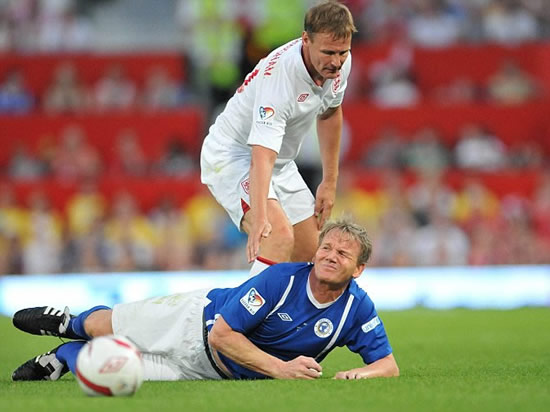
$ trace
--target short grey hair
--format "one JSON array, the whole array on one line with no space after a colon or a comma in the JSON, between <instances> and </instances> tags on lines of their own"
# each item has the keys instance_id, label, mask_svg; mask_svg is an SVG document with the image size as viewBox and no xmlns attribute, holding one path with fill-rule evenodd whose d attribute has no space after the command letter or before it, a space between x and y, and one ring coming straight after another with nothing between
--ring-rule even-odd
<instances>
[{"instance_id":1,"label":"short grey hair","mask_svg":"<svg viewBox=\"0 0 550 412\"><path fill-rule=\"evenodd\" d=\"M351 221L351 219L347 217L339 218L341 219L328 221L323 227L319 236L319 244L321 244L326 234L333 230L337 230L344 234L348 235L359 243L360 251L357 262L358 266L367 263L372 253L372 243L365 228Z\"/></svg>"}]
</instances>

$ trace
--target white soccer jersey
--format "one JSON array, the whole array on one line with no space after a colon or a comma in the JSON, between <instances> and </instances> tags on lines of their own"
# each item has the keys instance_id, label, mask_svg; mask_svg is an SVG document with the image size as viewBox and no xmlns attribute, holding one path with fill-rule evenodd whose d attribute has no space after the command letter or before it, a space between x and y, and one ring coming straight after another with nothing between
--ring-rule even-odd
<instances>
[{"instance_id":1,"label":"white soccer jersey","mask_svg":"<svg viewBox=\"0 0 550 412\"><path fill-rule=\"evenodd\" d=\"M237 156L249 155L251 150L250 145L259 145L273 150L278 153L274 169L278 169L296 158L301 145L317 116L321 114L329 108L338 106L342 103L351 67L351 53L347 58L337 78L326 80L322 87L315 84L307 70L301 54L302 42L300 37L280 47L261 60L228 102L226 108L218 117L210 129L209 134L205 140L213 147L218 147L224 155ZM214 156L213 152L209 151L207 156ZM214 163L211 158L207 161Z\"/></svg>"}]
</instances>

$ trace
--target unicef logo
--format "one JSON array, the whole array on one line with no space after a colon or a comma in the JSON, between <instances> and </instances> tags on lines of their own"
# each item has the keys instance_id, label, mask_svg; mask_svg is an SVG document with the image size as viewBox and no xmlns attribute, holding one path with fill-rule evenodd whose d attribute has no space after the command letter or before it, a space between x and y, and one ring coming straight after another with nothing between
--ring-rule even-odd
<instances>
[{"instance_id":1,"label":"unicef logo","mask_svg":"<svg viewBox=\"0 0 550 412\"><path fill-rule=\"evenodd\" d=\"M314 327L314 331L317 336L321 338L325 338L331 335L331 334L333 330L333 326L332 322L328 319L324 318L317 321Z\"/></svg>"}]
</instances>

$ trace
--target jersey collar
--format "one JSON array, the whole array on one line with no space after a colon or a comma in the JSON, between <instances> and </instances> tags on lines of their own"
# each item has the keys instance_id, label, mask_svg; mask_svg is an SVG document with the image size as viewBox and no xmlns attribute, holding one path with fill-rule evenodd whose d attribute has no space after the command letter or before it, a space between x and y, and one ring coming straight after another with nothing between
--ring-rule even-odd
<instances>
[{"instance_id":1,"label":"jersey collar","mask_svg":"<svg viewBox=\"0 0 550 412\"><path fill-rule=\"evenodd\" d=\"M306 287L307 294L308 298L313 305L318 309L324 309L330 306L340 299L340 298L344 293L344 292L334 300L330 302L325 303L321 303L316 300L311 289L310 284L310 279L311 271L307 278Z\"/></svg>"}]
</instances>

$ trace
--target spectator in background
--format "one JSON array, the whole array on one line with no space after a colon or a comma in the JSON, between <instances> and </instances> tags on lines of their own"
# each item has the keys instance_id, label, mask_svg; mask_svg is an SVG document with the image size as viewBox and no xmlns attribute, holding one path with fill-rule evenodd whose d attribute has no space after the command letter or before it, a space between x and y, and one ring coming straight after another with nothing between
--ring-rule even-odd
<instances>
[{"instance_id":1,"label":"spectator in background","mask_svg":"<svg viewBox=\"0 0 550 412\"><path fill-rule=\"evenodd\" d=\"M148 161L142 148L135 130L133 129L123 129L118 135L116 139L116 155L110 168L111 173L116 174L121 174L131 176L144 176L148 173L149 169Z\"/></svg>"},{"instance_id":2,"label":"spectator in background","mask_svg":"<svg viewBox=\"0 0 550 412\"><path fill-rule=\"evenodd\" d=\"M38 48L42 51L50 52L55 51L85 51L90 49L93 44L94 36L93 27L90 21L86 16L77 14L75 1L67 0L59 0L55 1L47 0L41 0L40 4L38 20Z\"/></svg>"},{"instance_id":3,"label":"spectator in background","mask_svg":"<svg viewBox=\"0 0 550 412\"><path fill-rule=\"evenodd\" d=\"M106 206L106 202L102 194L98 191L96 182L90 179L86 179L80 184L78 192L68 199L66 208L66 212L68 227L72 235L79 238L88 234L93 231L93 225L104 216Z\"/></svg>"},{"instance_id":4,"label":"spectator in background","mask_svg":"<svg viewBox=\"0 0 550 412\"><path fill-rule=\"evenodd\" d=\"M117 194L112 203L111 214L107 220L105 226L105 236L108 246L109 255L107 256L109 266L112 270L117 271L150 270L154 268L155 258L154 254L158 241L156 233L153 226L145 216L139 213L134 197L125 191Z\"/></svg>"},{"instance_id":5,"label":"spectator in background","mask_svg":"<svg viewBox=\"0 0 550 412\"><path fill-rule=\"evenodd\" d=\"M370 0L368 1L359 1L360 4L355 12L352 11L353 15L358 17L358 36L372 43L384 44L388 44L407 35L408 25L407 18L410 14L410 2L407 0Z\"/></svg>"},{"instance_id":6,"label":"spectator in background","mask_svg":"<svg viewBox=\"0 0 550 412\"><path fill-rule=\"evenodd\" d=\"M380 130L374 140L373 144L366 149L361 162L362 165L368 168L383 169L400 169L402 166L402 158L404 146L403 137L394 125L388 125Z\"/></svg>"},{"instance_id":7,"label":"spectator in background","mask_svg":"<svg viewBox=\"0 0 550 412\"><path fill-rule=\"evenodd\" d=\"M135 104L136 96L136 86L126 75L124 68L121 64L114 63L107 68L102 76L97 82L95 86L95 99L97 107L100 111L123 110L130 109Z\"/></svg>"},{"instance_id":8,"label":"spectator in background","mask_svg":"<svg viewBox=\"0 0 550 412\"><path fill-rule=\"evenodd\" d=\"M55 176L65 180L77 180L85 178L96 178L102 171L102 164L99 154L95 148L87 143L84 131L77 125L68 125L62 132L60 145L56 148L52 164L52 169Z\"/></svg>"},{"instance_id":9,"label":"spectator in background","mask_svg":"<svg viewBox=\"0 0 550 412\"><path fill-rule=\"evenodd\" d=\"M0 114L4 113L15 114L22 114L30 112L33 107L33 98L31 94L25 87L22 72L18 69L11 69L5 73L3 82L0 85Z\"/></svg>"},{"instance_id":10,"label":"spectator in background","mask_svg":"<svg viewBox=\"0 0 550 412\"><path fill-rule=\"evenodd\" d=\"M455 225L449 217L435 207L430 214L430 222L426 225L417 229L412 236L409 246L410 254L413 264L420 266L443 265L467 265L470 249L470 243L466 234L462 229Z\"/></svg>"},{"instance_id":11,"label":"spectator in background","mask_svg":"<svg viewBox=\"0 0 550 412\"><path fill-rule=\"evenodd\" d=\"M190 232L190 224L187 215L178 208L170 197L163 197L150 214L150 220L158 239L156 246L155 255L156 262L154 266L160 270L187 270L192 268L192 259L194 250Z\"/></svg>"},{"instance_id":12,"label":"spectator in background","mask_svg":"<svg viewBox=\"0 0 550 412\"><path fill-rule=\"evenodd\" d=\"M183 100L183 91L181 86L176 81L170 77L169 73L162 66L158 66L152 69L145 80L144 89L141 98L141 102L145 109L154 110L162 110L176 108Z\"/></svg>"},{"instance_id":13,"label":"spectator in background","mask_svg":"<svg viewBox=\"0 0 550 412\"><path fill-rule=\"evenodd\" d=\"M550 173L547 172L541 176L540 181L533 196L532 215L533 227L536 233L541 239L547 247L550 247Z\"/></svg>"},{"instance_id":14,"label":"spectator in background","mask_svg":"<svg viewBox=\"0 0 550 412\"><path fill-rule=\"evenodd\" d=\"M22 243L26 236L28 227L28 211L17 205L15 195L12 188L6 185L0 185L0 274L19 274L23 273L22 250Z\"/></svg>"},{"instance_id":15,"label":"spectator in background","mask_svg":"<svg viewBox=\"0 0 550 412\"><path fill-rule=\"evenodd\" d=\"M423 226L429 224L432 218L431 214L436 213L445 216L449 214L451 210L455 196L454 190L447 185L443 180L441 173L436 171L424 171L418 175L419 179L406 190L406 196L412 215L419 226Z\"/></svg>"},{"instance_id":16,"label":"spectator in background","mask_svg":"<svg viewBox=\"0 0 550 412\"><path fill-rule=\"evenodd\" d=\"M416 226L409 211L401 205L395 203L381 216L379 229L375 232L373 240L379 246L373 249L373 264L377 266L409 266L413 265L413 257L410 252L413 236L415 234Z\"/></svg>"},{"instance_id":17,"label":"spectator in background","mask_svg":"<svg viewBox=\"0 0 550 412\"><path fill-rule=\"evenodd\" d=\"M373 89L371 94L371 98L374 104L383 108L409 107L417 105L420 99L420 94L416 85L411 77L406 73L399 71L385 70L379 75L373 83Z\"/></svg>"},{"instance_id":18,"label":"spectator in background","mask_svg":"<svg viewBox=\"0 0 550 412\"><path fill-rule=\"evenodd\" d=\"M446 10L443 0L417 0L415 10L415 12L409 20L409 27L408 34L413 43L421 47L441 48L450 46L456 44L462 37L462 30L461 23L457 16L450 13Z\"/></svg>"},{"instance_id":19,"label":"spectator in background","mask_svg":"<svg viewBox=\"0 0 550 412\"><path fill-rule=\"evenodd\" d=\"M61 270L60 263L61 261L60 256L62 248L62 222L60 218L51 208L50 202L44 193L38 191L30 194L29 201L28 232L28 236L23 244L23 265L24 273L31 274L39 273L43 274L52 273L57 273Z\"/></svg>"},{"instance_id":20,"label":"spectator in background","mask_svg":"<svg viewBox=\"0 0 550 412\"><path fill-rule=\"evenodd\" d=\"M47 173L47 165L38 158L30 154L27 145L22 142L18 142L10 157L7 169L7 175L15 180L23 180L34 179L43 176Z\"/></svg>"},{"instance_id":21,"label":"spectator in background","mask_svg":"<svg viewBox=\"0 0 550 412\"><path fill-rule=\"evenodd\" d=\"M534 40L538 37L539 27L536 17L517 0L492 0L489 6L485 9L485 13L483 19L483 26L486 39L489 41L510 45Z\"/></svg>"},{"instance_id":22,"label":"spectator in background","mask_svg":"<svg viewBox=\"0 0 550 412\"><path fill-rule=\"evenodd\" d=\"M36 34L35 25L34 21L36 17L38 9L36 0L15 0L5 1L0 2L0 26L2 26L2 41L1 49L8 51L30 51L35 48Z\"/></svg>"},{"instance_id":23,"label":"spectator in background","mask_svg":"<svg viewBox=\"0 0 550 412\"><path fill-rule=\"evenodd\" d=\"M174 136L167 144L164 152L156 167L158 173L168 176L179 177L185 176L196 170L196 166L191 155L187 151L180 137Z\"/></svg>"},{"instance_id":24,"label":"spectator in background","mask_svg":"<svg viewBox=\"0 0 550 412\"><path fill-rule=\"evenodd\" d=\"M502 141L496 136L488 131L478 124L465 124L459 133L459 137L454 150L455 162L458 167L465 169L481 170L488 171L503 168L507 165L507 156L506 147Z\"/></svg>"},{"instance_id":25,"label":"spectator in background","mask_svg":"<svg viewBox=\"0 0 550 412\"><path fill-rule=\"evenodd\" d=\"M0 52L6 52L11 50L13 41L12 38L12 34L13 30L12 25L8 17L7 11L3 9L0 9Z\"/></svg>"},{"instance_id":26,"label":"spectator in background","mask_svg":"<svg viewBox=\"0 0 550 412\"><path fill-rule=\"evenodd\" d=\"M519 169L539 169L545 166L545 154L541 144L537 141L529 139L530 140L523 140L512 143L508 152L508 163L511 167Z\"/></svg>"},{"instance_id":27,"label":"spectator in background","mask_svg":"<svg viewBox=\"0 0 550 412\"><path fill-rule=\"evenodd\" d=\"M73 63L65 62L58 66L55 70L52 81L45 93L43 101L44 110L49 113L79 113L86 109L90 104L90 97L88 92L84 85L80 82L76 68Z\"/></svg>"},{"instance_id":28,"label":"spectator in background","mask_svg":"<svg viewBox=\"0 0 550 412\"><path fill-rule=\"evenodd\" d=\"M237 20L240 10L233 0L179 0L176 12L177 22L181 29L183 45L190 57L196 78L194 80L199 89L204 95L212 98L214 107L228 99L234 91L235 86L239 80L239 69L238 65L241 55L241 31Z\"/></svg>"},{"instance_id":29,"label":"spectator in background","mask_svg":"<svg viewBox=\"0 0 550 412\"><path fill-rule=\"evenodd\" d=\"M448 83L435 88L432 93L432 98L438 105L451 105L470 104L480 100L480 91L478 86L470 78L461 76L454 79Z\"/></svg>"},{"instance_id":30,"label":"spectator in background","mask_svg":"<svg viewBox=\"0 0 550 412\"><path fill-rule=\"evenodd\" d=\"M531 226L527 200L515 194L508 194L501 199L501 213L504 227L499 240L503 252L500 259L501 264L519 264L536 263L538 260L537 251L538 247L536 238Z\"/></svg>"},{"instance_id":31,"label":"spectator in background","mask_svg":"<svg viewBox=\"0 0 550 412\"><path fill-rule=\"evenodd\" d=\"M371 86L371 98L375 104L381 107L408 107L416 105L420 99L420 93L417 86L412 72L413 50L407 42L399 42L390 49L389 55L385 60L374 63L370 70L369 75Z\"/></svg>"},{"instance_id":32,"label":"spectator in background","mask_svg":"<svg viewBox=\"0 0 550 412\"><path fill-rule=\"evenodd\" d=\"M515 105L523 103L535 98L537 94L537 87L531 76L522 70L514 60L506 60L500 66L497 71L488 79L487 92L489 100L496 103L506 105Z\"/></svg>"},{"instance_id":33,"label":"spectator in background","mask_svg":"<svg viewBox=\"0 0 550 412\"><path fill-rule=\"evenodd\" d=\"M457 192L453 200L451 215L455 221L468 230L472 231L477 227L482 226L486 227L488 223L497 220L499 213L499 201L495 194L492 192L479 180L471 178L465 181L463 188Z\"/></svg>"},{"instance_id":34,"label":"spectator in background","mask_svg":"<svg viewBox=\"0 0 550 412\"><path fill-rule=\"evenodd\" d=\"M405 147L403 153L403 161L405 167L419 171L438 171L446 169L449 165L450 161L450 154L443 142L443 138L435 128L431 127L424 127L416 132L413 136L411 141Z\"/></svg>"}]
</instances>

